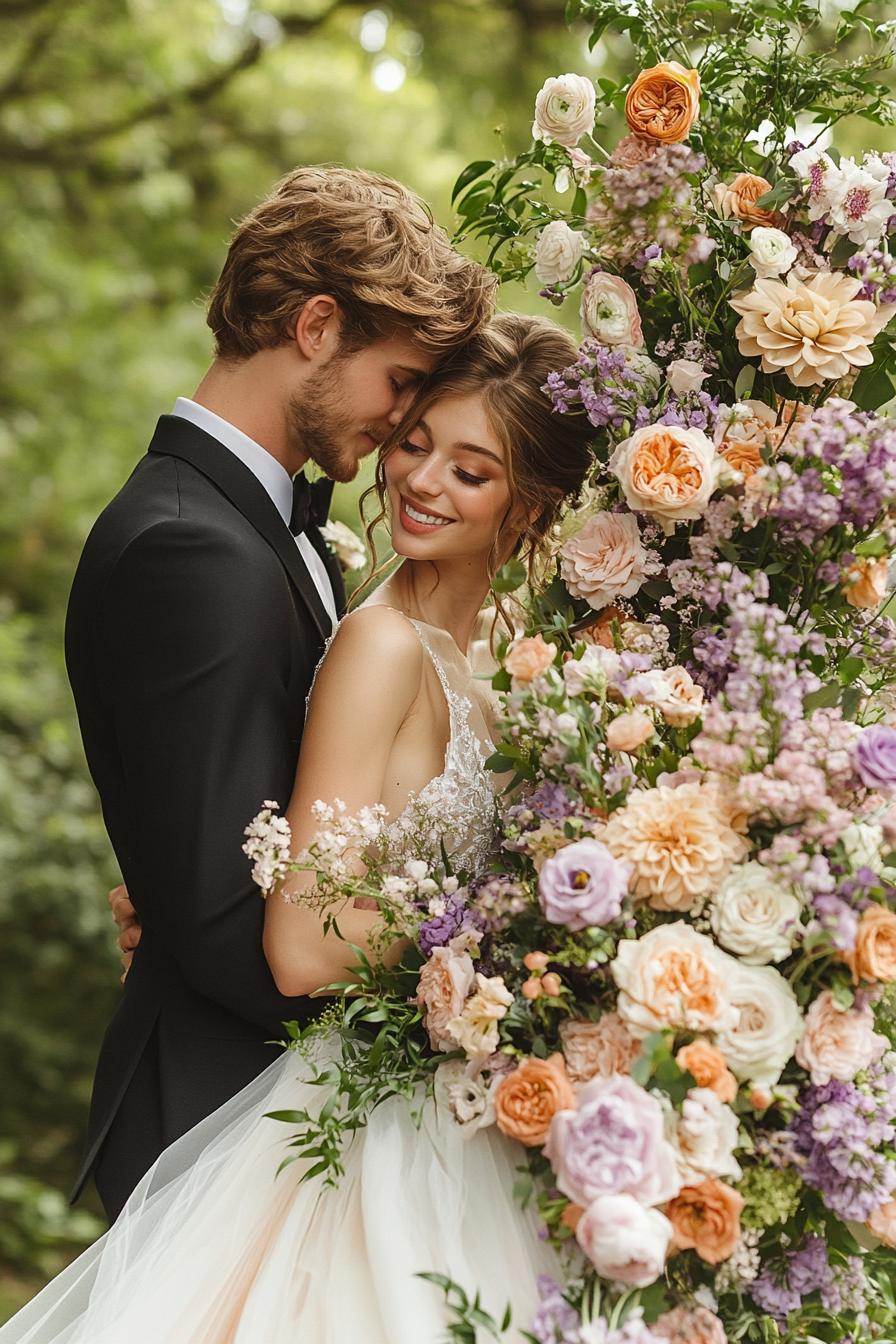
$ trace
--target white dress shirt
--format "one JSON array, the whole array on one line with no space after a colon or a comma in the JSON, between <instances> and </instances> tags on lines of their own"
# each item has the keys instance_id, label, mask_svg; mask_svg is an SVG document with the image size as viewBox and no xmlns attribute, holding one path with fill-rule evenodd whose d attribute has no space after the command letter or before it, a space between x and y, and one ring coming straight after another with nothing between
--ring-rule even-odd
<instances>
[{"instance_id":1,"label":"white dress shirt","mask_svg":"<svg viewBox=\"0 0 896 1344\"><path fill-rule=\"evenodd\" d=\"M292 512L293 494L292 480L283 466L259 444L229 422L207 408L185 397L177 397L172 414L191 422L218 441L244 463L264 487L288 527ZM306 535L302 533L295 537L297 546L333 625L337 623L336 605L331 583L323 562Z\"/></svg>"}]
</instances>

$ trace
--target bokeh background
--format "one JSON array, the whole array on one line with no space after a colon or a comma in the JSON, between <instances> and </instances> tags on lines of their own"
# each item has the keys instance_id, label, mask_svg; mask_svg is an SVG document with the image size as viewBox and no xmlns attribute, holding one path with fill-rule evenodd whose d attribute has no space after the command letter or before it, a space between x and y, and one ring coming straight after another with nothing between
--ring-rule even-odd
<instances>
[{"instance_id":1,"label":"bokeh background","mask_svg":"<svg viewBox=\"0 0 896 1344\"><path fill-rule=\"evenodd\" d=\"M210 356L203 302L225 255L231 225L296 163L334 161L386 171L422 193L451 230L450 186L467 161L516 153L528 143L534 97L546 76L569 70L620 78L627 65L625 45L609 34L589 53L586 28L566 28L563 0L392 0L381 6L349 0L0 0L0 875L0 1322L105 1226L93 1194L70 1212L65 1197L79 1158L96 1049L117 997L119 966L105 892L119 879L86 770L63 667L62 634L66 597L81 545L94 519L145 450L158 415L196 387ZM837 137L842 149L889 145L889 132L861 125ZM504 290L503 308L544 309L532 292ZM335 515L354 523L358 489L337 491Z\"/></svg>"}]
</instances>

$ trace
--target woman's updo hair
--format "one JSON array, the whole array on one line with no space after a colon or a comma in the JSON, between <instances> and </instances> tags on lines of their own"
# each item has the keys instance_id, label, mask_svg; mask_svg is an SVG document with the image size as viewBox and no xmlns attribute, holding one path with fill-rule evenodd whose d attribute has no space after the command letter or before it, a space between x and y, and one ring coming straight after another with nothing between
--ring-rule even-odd
<instances>
[{"instance_id":1,"label":"woman's updo hair","mask_svg":"<svg viewBox=\"0 0 896 1344\"><path fill-rule=\"evenodd\" d=\"M521 533L513 552L526 562L531 582L547 538L565 500L578 494L592 461L589 445L595 431L584 415L554 413L549 395L543 389L549 374L575 362L578 352L573 336L547 318L514 314L497 314L456 359L436 372L378 454L374 487L381 509L366 529L373 554L373 530L385 515L386 497L384 462L434 402L447 397L476 394L482 398L492 430L504 448L510 500L505 521L519 519ZM490 570L493 575L501 565L500 536L496 538Z\"/></svg>"}]
</instances>

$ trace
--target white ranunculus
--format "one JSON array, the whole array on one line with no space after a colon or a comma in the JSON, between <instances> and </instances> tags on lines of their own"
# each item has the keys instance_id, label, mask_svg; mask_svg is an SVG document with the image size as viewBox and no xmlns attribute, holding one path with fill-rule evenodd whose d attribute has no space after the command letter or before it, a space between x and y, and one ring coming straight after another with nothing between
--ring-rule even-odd
<instances>
[{"instance_id":1,"label":"white ranunculus","mask_svg":"<svg viewBox=\"0 0 896 1344\"><path fill-rule=\"evenodd\" d=\"M623 278L600 270L595 270L588 279L583 290L580 308L580 316L586 333L604 345L639 348L645 344L635 292Z\"/></svg>"},{"instance_id":2,"label":"white ranunculus","mask_svg":"<svg viewBox=\"0 0 896 1344\"><path fill-rule=\"evenodd\" d=\"M736 1181L740 1179L741 1169L733 1154L738 1142L738 1116L709 1088L692 1088L683 1101L680 1115L673 1111L674 1129L669 1136L675 1150L679 1174L684 1185L696 1185L707 1176L726 1177Z\"/></svg>"},{"instance_id":3,"label":"white ranunculus","mask_svg":"<svg viewBox=\"0 0 896 1344\"><path fill-rule=\"evenodd\" d=\"M771 278L786 274L797 260L798 252L789 235L781 229L757 226L750 232L748 243L750 254L749 259L758 277Z\"/></svg>"},{"instance_id":4,"label":"white ranunculus","mask_svg":"<svg viewBox=\"0 0 896 1344\"><path fill-rule=\"evenodd\" d=\"M532 138L549 144L555 142L570 148L574 148L584 134L590 134L594 127L595 117L596 92L592 79L573 73L546 79L536 99Z\"/></svg>"},{"instance_id":5,"label":"white ranunculus","mask_svg":"<svg viewBox=\"0 0 896 1344\"><path fill-rule=\"evenodd\" d=\"M770 872L758 862L751 861L733 868L723 881L713 899L710 914L711 926L720 944L748 964L759 965L782 961L790 954L801 933L799 918L802 907L796 896L774 879Z\"/></svg>"},{"instance_id":6,"label":"white ranunculus","mask_svg":"<svg viewBox=\"0 0 896 1344\"><path fill-rule=\"evenodd\" d=\"M583 233L573 230L562 220L555 220L548 224L539 235L535 250L535 270L538 280L543 284L555 284L569 280L583 254L586 240Z\"/></svg>"},{"instance_id":7,"label":"white ranunculus","mask_svg":"<svg viewBox=\"0 0 896 1344\"><path fill-rule=\"evenodd\" d=\"M666 378L673 393L680 397L700 390L702 384L708 376L708 372L698 362L688 359L677 359L669 363L666 370Z\"/></svg>"},{"instance_id":8,"label":"white ranunculus","mask_svg":"<svg viewBox=\"0 0 896 1344\"><path fill-rule=\"evenodd\" d=\"M721 1028L713 1037L733 1073L741 1080L768 1087L776 1085L783 1069L792 1056L804 1029L803 1019L794 992L785 978L772 966L752 966L728 958L729 973L726 985L727 997L738 1015L734 1027Z\"/></svg>"}]
</instances>

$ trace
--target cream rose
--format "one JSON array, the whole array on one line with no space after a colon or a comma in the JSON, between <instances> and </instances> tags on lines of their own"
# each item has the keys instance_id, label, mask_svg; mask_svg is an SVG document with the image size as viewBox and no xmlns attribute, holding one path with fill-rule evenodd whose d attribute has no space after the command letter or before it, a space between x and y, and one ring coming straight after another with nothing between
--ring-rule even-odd
<instances>
[{"instance_id":1,"label":"cream rose","mask_svg":"<svg viewBox=\"0 0 896 1344\"><path fill-rule=\"evenodd\" d=\"M758 277L775 277L785 274L792 267L798 256L798 252L790 237L781 229L758 226L751 231L749 239L749 259Z\"/></svg>"},{"instance_id":2,"label":"cream rose","mask_svg":"<svg viewBox=\"0 0 896 1344\"><path fill-rule=\"evenodd\" d=\"M706 1088L692 1088L683 1101L680 1115L672 1109L670 1113L670 1130L668 1137L675 1150L678 1169L683 1185L696 1184L706 1176L728 1177L736 1181L743 1173L733 1153L738 1143L738 1120L731 1108L720 1100L713 1090Z\"/></svg>"},{"instance_id":3,"label":"cream rose","mask_svg":"<svg viewBox=\"0 0 896 1344\"><path fill-rule=\"evenodd\" d=\"M642 543L637 521L631 513L600 512L591 517L578 532L565 543L560 552L560 568L562 577L573 596L583 599L596 611L621 598L635 595L651 571L651 557Z\"/></svg>"},{"instance_id":4,"label":"cream rose","mask_svg":"<svg viewBox=\"0 0 896 1344\"><path fill-rule=\"evenodd\" d=\"M632 1063L641 1051L641 1042L635 1039L618 1013L608 1011L597 1021L574 1019L565 1021L560 1028L560 1042L569 1075L574 1084L584 1084L596 1076L607 1077L613 1074L628 1074Z\"/></svg>"},{"instance_id":5,"label":"cream rose","mask_svg":"<svg viewBox=\"0 0 896 1344\"><path fill-rule=\"evenodd\" d=\"M471 1060L480 1060L495 1052L499 1043L499 1023L513 1002L513 996L500 976L486 977L480 972L476 972L476 992L466 1001L460 1013L447 1023L446 1031L453 1044L452 1048L459 1046Z\"/></svg>"},{"instance_id":6,"label":"cream rose","mask_svg":"<svg viewBox=\"0 0 896 1344\"><path fill-rule=\"evenodd\" d=\"M714 790L706 790L698 783L685 783L676 788L663 785L633 792L624 806L612 813L600 838L616 859L632 864L633 874L630 885L635 897L647 901L655 910L688 911L696 901L716 888L734 864L745 857L750 844L730 826L721 813Z\"/></svg>"},{"instance_id":7,"label":"cream rose","mask_svg":"<svg viewBox=\"0 0 896 1344\"><path fill-rule=\"evenodd\" d=\"M608 463L609 469L619 480L627 505L634 511L646 513L658 521L666 535L671 535L679 522L697 519L702 516L717 485L722 462L709 438L698 429L652 424L641 428L617 446Z\"/></svg>"},{"instance_id":8,"label":"cream rose","mask_svg":"<svg viewBox=\"0 0 896 1344\"><path fill-rule=\"evenodd\" d=\"M703 706L704 694L703 689L695 683L685 668L677 665L664 671L664 679L669 691L654 703L666 723L674 727L683 727L692 725L700 715Z\"/></svg>"},{"instance_id":9,"label":"cream rose","mask_svg":"<svg viewBox=\"0 0 896 1344\"><path fill-rule=\"evenodd\" d=\"M733 868L721 884L712 901L710 916L711 926L720 944L748 964L761 965L784 960L796 945L802 930L800 922L801 904L794 895L774 879L768 870L758 863L751 861Z\"/></svg>"},{"instance_id":10,"label":"cream rose","mask_svg":"<svg viewBox=\"0 0 896 1344\"><path fill-rule=\"evenodd\" d=\"M635 751L654 734L654 723L648 714L641 709L620 714L609 723L606 732L606 741L609 751L630 753Z\"/></svg>"},{"instance_id":11,"label":"cream rose","mask_svg":"<svg viewBox=\"0 0 896 1344\"><path fill-rule=\"evenodd\" d=\"M741 355L761 359L761 370L766 373L784 372L795 387L817 386L828 380L839 379L874 361L869 347L890 316L872 302L857 297L863 282L840 271L820 272L802 282L792 271L785 281L757 278L753 289L735 294L729 304L742 318L735 331Z\"/></svg>"},{"instance_id":12,"label":"cream rose","mask_svg":"<svg viewBox=\"0 0 896 1344\"><path fill-rule=\"evenodd\" d=\"M777 1082L784 1067L791 1057L803 1031L803 1020L795 995L788 982L777 970L769 966L750 966L728 957L729 966L726 993L736 1015L734 1026L725 1027L716 1033L716 1042L736 1076L757 1085L771 1087Z\"/></svg>"},{"instance_id":13,"label":"cream rose","mask_svg":"<svg viewBox=\"0 0 896 1344\"><path fill-rule=\"evenodd\" d=\"M642 1039L651 1033L669 1028L680 1028L697 1032L715 1032L736 1026L738 1015L728 996L727 983L735 963L717 948L712 940L681 920L657 926L637 940L620 940L610 971L619 990L617 1011L634 1037Z\"/></svg>"},{"instance_id":14,"label":"cream rose","mask_svg":"<svg viewBox=\"0 0 896 1344\"><path fill-rule=\"evenodd\" d=\"M569 148L575 147L583 135L592 133L595 120L596 90L591 79L574 73L547 79L536 97L534 120L532 131L533 138L548 144L555 142Z\"/></svg>"},{"instance_id":15,"label":"cream rose","mask_svg":"<svg viewBox=\"0 0 896 1344\"><path fill-rule=\"evenodd\" d=\"M672 391L676 396L681 397L700 390L702 384L709 375L702 365L690 359L678 359L670 362L666 369L666 379Z\"/></svg>"},{"instance_id":16,"label":"cream rose","mask_svg":"<svg viewBox=\"0 0 896 1344\"><path fill-rule=\"evenodd\" d=\"M472 987L475 973L472 960L467 953L458 954L448 946L435 949L420 971L417 1002L424 1011L424 1025L434 1050L448 1052L456 1050L456 1042L449 1030L449 1023L458 1016Z\"/></svg>"},{"instance_id":17,"label":"cream rose","mask_svg":"<svg viewBox=\"0 0 896 1344\"><path fill-rule=\"evenodd\" d=\"M577 1223L575 1235L582 1249L601 1277L631 1287L645 1287L657 1280L662 1273L673 1233L672 1224L658 1209L646 1208L630 1194L603 1195L591 1203Z\"/></svg>"},{"instance_id":18,"label":"cream rose","mask_svg":"<svg viewBox=\"0 0 896 1344\"><path fill-rule=\"evenodd\" d=\"M806 1012L804 1033L796 1049L796 1061L809 1072L813 1085L823 1085L834 1079L846 1082L852 1081L859 1072L881 1057L888 1045L887 1038L874 1032L874 1015L869 1005L859 1010L838 1008L830 990L824 990Z\"/></svg>"},{"instance_id":19,"label":"cream rose","mask_svg":"<svg viewBox=\"0 0 896 1344\"><path fill-rule=\"evenodd\" d=\"M573 230L562 220L555 220L548 224L539 235L535 250L535 274L542 284L550 285L563 282L570 278L583 254L586 239L584 234Z\"/></svg>"},{"instance_id":20,"label":"cream rose","mask_svg":"<svg viewBox=\"0 0 896 1344\"><path fill-rule=\"evenodd\" d=\"M625 280L618 276L600 270L592 272L583 290L580 313L585 332L606 346L620 345L641 348L644 339L635 293Z\"/></svg>"}]
</instances>

